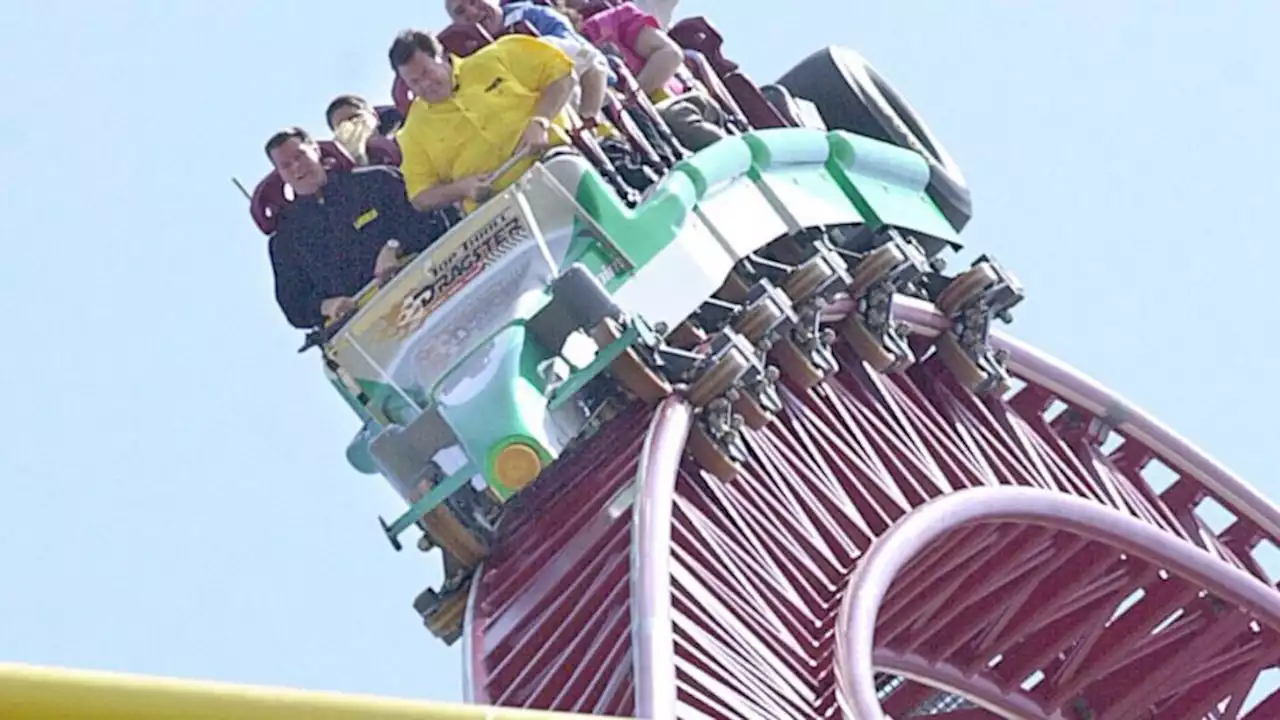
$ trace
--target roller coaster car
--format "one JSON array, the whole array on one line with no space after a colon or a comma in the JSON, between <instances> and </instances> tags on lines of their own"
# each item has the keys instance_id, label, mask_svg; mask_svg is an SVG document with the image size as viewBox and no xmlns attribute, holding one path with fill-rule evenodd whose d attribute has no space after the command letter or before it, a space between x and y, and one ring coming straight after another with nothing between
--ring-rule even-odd
<instances>
[{"instance_id":1,"label":"roller coaster car","mask_svg":"<svg viewBox=\"0 0 1280 720\"><path fill-rule=\"evenodd\" d=\"M887 308L892 292L873 301L876 289L916 279L927 266L923 246L902 233L865 233L868 216L858 208L899 202L898 228L950 228L923 192L927 170L919 156L878 141L806 128L786 128L733 136L679 163L639 207L629 209L590 163L571 153L544 160L468 217L383 285L367 287L354 314L324 329L311 343L321 345L330 378L367 423L347 453L356 468L385 475L411 507L384 529L395 548L411 524L425 530L420 549L442 548L448 569L445 587L418 598L429 627L446 639L454 637L471 570L486 556L505 503L535 482L552 463L628 402L654 403L671 392L682 392L699 411L689 453L704 468L727 482L744 456L743 431L764 426L781 407L776 384L784 373L800 388L812 385L834 366L831 330L818 330L819 313L838 294L853 293L867 306ZM854 325L865 347L883 348L882 325ZM862 249L846 249L849 238L858 238Z\"/></svg>"},{"instance_id":2,"label":"roller coaster car","mask_svg":"<svg viewBox=\"0 0 1280 720\"><path fill-rule=\"evenodd\" d=\"M571 152L546 157L386 281L365 288L353 313L310 335L304 348L320 346L327 376L365 423L346 453L360 472L385 475L410 507L383 530L398 551L402 533L414 524L424 531L418 548L443 550L446 582L421 594L414 604L431 631L450 643L458 637L472 572L488 553L507 503L545 476L545 470L629 402L654 403L674 391L685 395L698 413L688 446L693 461L723 481L732 481L745 454L743 435L766 425L782 405L776 384L784 377L801 392L837 368L831 345L841 333L871 368L894 372L916 361L901 329L891 321L896 292L932 298L956 324L937 344L938 354L965 384L978 389L998 385L1004 371L985 345L988 325L1023 298L1017 282L985 258L955 279L942 278L942 255L959 247L957 229L931 194L931 161L909 147L842 130L788 126L793 114L781 126L738 133L679 161L636 207L629 206L592 163ZM824 306L847 295L856 309L835 330L819 326ZM740 73L728 87L741 107L755 113L770 102L757 88L752 102ZM721 73L718 47L707 56Z\"/></svg>"}]
</instances>

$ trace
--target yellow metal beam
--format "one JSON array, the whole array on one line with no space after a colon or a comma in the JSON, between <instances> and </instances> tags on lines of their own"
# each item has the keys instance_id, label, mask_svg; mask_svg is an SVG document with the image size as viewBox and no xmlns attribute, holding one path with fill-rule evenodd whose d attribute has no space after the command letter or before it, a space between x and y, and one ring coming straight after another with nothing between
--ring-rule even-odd
<instances>
[{"instance_id":1,"label":"yellow metal beam","mask_svg":"<svg viewBox=\"0 0 1280 720\"><path fill-rule=\"evenodd\" d=\"M570 720L587 716L570 714L417 701L370 696L232 684L0 663L0 718L7 720L176 720L403 720Z\"/></svg>"}]
</instances>

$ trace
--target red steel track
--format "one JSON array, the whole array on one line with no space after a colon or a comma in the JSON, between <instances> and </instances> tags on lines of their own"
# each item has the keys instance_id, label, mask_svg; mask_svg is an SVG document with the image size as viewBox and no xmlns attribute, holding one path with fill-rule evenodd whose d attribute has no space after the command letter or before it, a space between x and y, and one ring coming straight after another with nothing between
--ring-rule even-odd
<instances>
[{"instance_id":1,"label":"red steel track","mask_svg":"<svg viewBox=\"0 0 1280 720\"><path fill-rule=\"evenodd\" d=\"M785 393L786 409L773 424L748 436L751 458L735 482L721 484L681 456L692 412L675 396L653 411L636 407L551 472L505 521L504 536L473 584L464 634L469 700L491 704L658 718L903 718L925 713L951 720L996 717L1119 720L1246 717L1240 708L1259 673L1280 661L1280 593L1253 556L1259 545L1280 538L1280 511L1206 456L1126 402L1057 362L1009 338L997 336L1020 387L1000 398L980 399L962 390L936 359L926 359L898 377L876 376L842 348L842 372L807 394ZM897 311L924 348L946 322L926 303L899 299ZM1217 531L1197 511L1210 498L1235 518ZM1246 716L1260 720L1280 718L1280 694L1273 694Z\"/></svg>"}]
</instances>

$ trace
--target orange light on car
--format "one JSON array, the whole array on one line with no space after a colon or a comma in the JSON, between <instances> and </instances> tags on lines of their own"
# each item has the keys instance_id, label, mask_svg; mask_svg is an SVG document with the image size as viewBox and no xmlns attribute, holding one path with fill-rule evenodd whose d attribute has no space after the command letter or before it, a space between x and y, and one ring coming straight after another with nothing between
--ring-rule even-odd
<instances>
[{"instance_id":1,"label":"orange light on car","mask_svg":"<svg viewBox=\"0 0 1280 720\"><path fill-rule=\"evenodd\" d=\"M543 468L542 459L534 448L522 442L514 442L501 449L493 458L493 473L497 481L510 491L517 492L532 483L538 476Z\"/></svg>"}]
</instances>

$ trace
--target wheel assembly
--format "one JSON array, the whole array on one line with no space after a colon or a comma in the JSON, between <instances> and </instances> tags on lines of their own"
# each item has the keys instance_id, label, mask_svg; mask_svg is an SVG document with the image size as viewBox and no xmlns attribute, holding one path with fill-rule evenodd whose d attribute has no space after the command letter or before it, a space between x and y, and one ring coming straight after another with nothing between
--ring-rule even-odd
<instances>
[{"instance_id":1,"label":"wheel assembly","mask_svg":"<svg viewBox=\"0 0 1280 720\"><path fill-rule=\"evenodd\" d=\"M751 349L743 346L742 338L730 331L718 338L721 342L719 348L714 348L704 361L703 366L698 372L697 378L689 387L685 395L696 408L706 406L714 399L726 393L752 366Z\"/></svg>"},{"instance_id":2,"label":"wheel assembly","mask_svg":"<svg viewBox=\"0 0 1280 720\"><path fill-rule=\"evenodd\" d=\"M448 505L442 504L433 509L423 517L422 523L431 539L431 543L455 558L463 565L469 567L479 564L488 554L489 548L485 542L468 528Z\"/></svg>"},{"instance_id":3,"label":"wheel assembly","mask_svg":"<svg viewBox=\"0 0 1280 720\"><path fill-rule=\"evenodd\" d=\"M655 404L671 392L671 385L653 370L639 355L634 348L628 348L611 363L610 370L621 385L629 392L647 404ZM606 318L591 329L590 335L600 348L605 348L622 337L622 328L614 318Z\"/></svg>"},{"instance_id":4,"label":"wheel assembly","mask_svg":"<svg viewBox=\"0 0 1280 720\"><path fill-rule=\"evenodd\" d=\"M845 263L839 255L826 248L822 248L789 274L782 283L782 290L797 306L819 295L835 284L841 285L841 289L847 287L852 278L847 275Z\"/></svg>"},{"instance_id":5,"label":"wheel assembly","mask_svg":"<svg viewBox=\"0 0 1280 720\"><path fill-rule=\"evenodd\" d=\"M935 304L941 312L949 316L958 312L961 308L977 299L982 293L995 285L1000 280L994 268L987 263L979 263L950 282L937 297Z\"/></svg>"},{"instance_id":6,"label":"wheel assembly","mask_svg":"<svg viewBox=\"0 0 1280 720\"><path fill-rule=\"evenodd\" d=\"M956 379L959 384L975 394L998 393L1007 388L1007 374L984 370L961 345L955 334L948 332L940 336L934 346L939 358Z\"/></svg>"},{"instance_id":7,"label":"wheel assembly","mask_svg":"<svg viewBox=\"0 0 1280 720\"><path fill-rule=\"evenodd\" d=\"M677 325L666 337L665 341L674 347L685 349L692 349L706 342L708 338L703 330L688 320Z\"/></svg>"},{"instance_id":8,"label":"wheel assembly","mask_svg":"<svg viewBox=\"0 0 1280 720\"><path fill-rule=\"evenodd\" d=\"M741 433L744 425L757 430L768 424L783 407L776 386L779 370L763 365L760 349L744 336L726 326L711 342L706 355L701 358L688 375L691 381L684 393L698 413L687 447L693 458L705 469L718 478L727 481L734 477L746 455Z\"/></svg>"},{"instance_id":9,"label":"wheel assembly","mask_svg":"<svg viewBox=\"0 0 1280 720\"><path fill-rule=\"evenodd\" d=\"M1000 392L1007 387L1008 375L1004 360L1004 353L993 350L989 344L990 325L995 318L1010 321L1009 310L1024 299L1022 288L1015 278L994 261L981 257L969 270L952 280L938 295L936 302L938 309L950 318L952 324L949 330L938 337L935 346L939 358L961 385L978 394Z\"/></svg>"},{"instance_id":10,"label":"wheel assembly","mask_svg":"<svg viewBox=\"0 0 1280 720\"><path fill-rule=\"evenodd\" d=\"M927 266L923 254L905 241L900 239L893 232L889 241L868 253L854 268L849 289L850 297L856 297L864 293L873 285L889 279L893 280L895 285L908 283L925 272Z\"/></svg>"},{"instance_id":11,"label":"wheel assembly","mask_svg":"<svg viewBox=\"0 0 1280 720\"><path fill-rule=\"evenodd\" d=\"M686 447L692 457L705 470L723 482L729 482L736 476L746 456L739 431L744 418L734 412L728 400L724 398L718 398L703 409L692 430Z\"/></svg>"},{"instance_id":12,"label":"wheel assembly","mask_svg":"<svg viewBox=\"0 0 1280 720\"><path fill-rule=\"evenodd\" d=\"M775 366L751 369L739 383L726 394L726 398L730 401L735 412L742 416L745 425L755 431L767 426L782 409L782 402L777 390L777 382L781 373Z\"/></svg>"},{"instance_id":13,"label":"wheel assembly","mask_svg":"<svg viewBox=\"0 0 1280 720\"><path fill-rule=\"evenodd\" d=\"M458 586L438 592L430 588L426 589L416 597L413 604L415 610L422 618L427 629L448 645L455 643L461 636L470 584L470 579Z\"/></svg>"},{"instance_id":14,"label":"wheel assembly","mask_svg":"<svg viewBox=\"0 0 1280 720\"><path fill-rule=\"evenodd\" d=\"M916 247L891 232L889 241L869 253L855 267L849 293L855 307L840 324L841 333L862 360L879 373L900 372L912 364L916 359L908 343L906 330L893 322L893 300L899 289L907 286L928 271L928 262Z\"/></svg>"},{"instance_id":15,"label":"wheel assembly","mask_svg":"<svg viewBox=\"0 0 1280 720\"><path fill-rule=\"evenodd\" d=\"M802 390L807 390L822 382L828 374L837 371L839 366L830 348L836 333L827 327L815 333L807 328L798 328L784 337L772 347L770 356L777 364L783 374Z\"/></svg>"},{"instance_id":16,"label":"wheel assembly","mask_svg":"<svg viewBox=\"0 0 1280 720\"><path fill-rule=\"evenodd\" d=\"M841 335L850 345L859 358L878 373L887 374L899 372L914 363L914 355L904 343L907 352L902 354L893 352L885 348L881 334L872 332L860 317L851 312L840 324Z\"/></svg>"}]
</instances>

